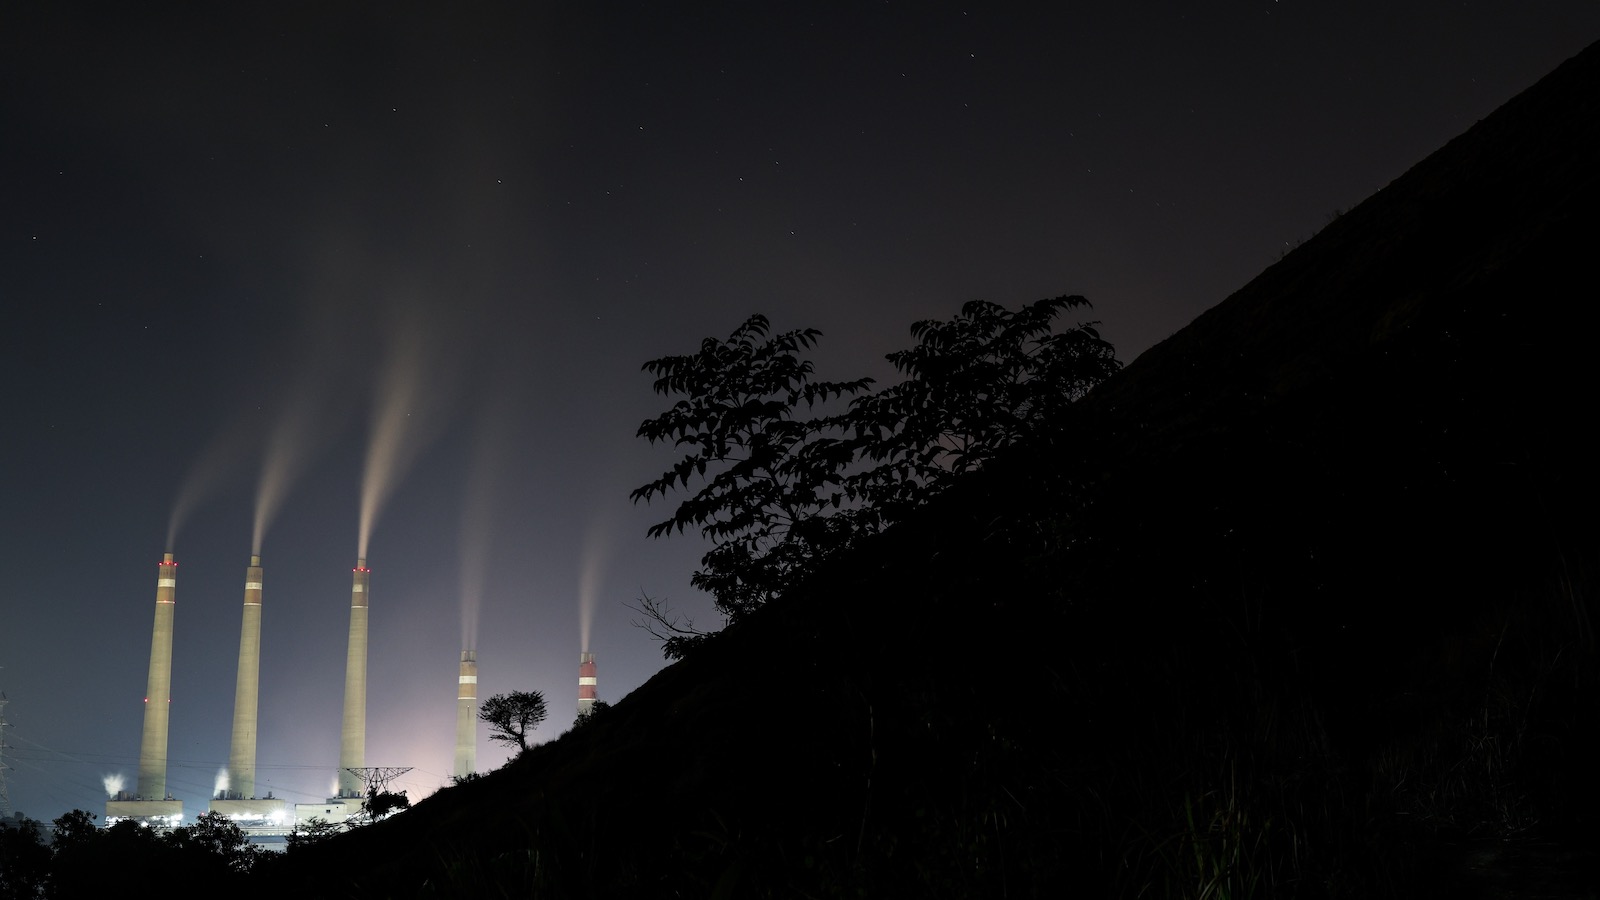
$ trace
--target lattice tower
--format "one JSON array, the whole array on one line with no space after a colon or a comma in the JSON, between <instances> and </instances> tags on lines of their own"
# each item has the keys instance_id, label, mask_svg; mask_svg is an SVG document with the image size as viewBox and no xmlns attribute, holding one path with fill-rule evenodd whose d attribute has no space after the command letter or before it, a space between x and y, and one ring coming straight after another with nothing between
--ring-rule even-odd
<instances>
[{"instance_id":1,"label":"lattice tower","mask_svg":"<svg viewBox=\"0 0 1600 900\"><path fill-rule=\"evenodd\" d=\"M347 767L345 770L365 784L369 796L379 793L387 792L388 782L412 770L413 767Z\"/></svg>"},{"instance_id":2,"label":"lattice tower","mask_svg":"<svg viewBox=\"0 0 1600 900\"><path fill-rule=\"evenodd\" d=\"M3 691L0 691L0 818L8 818L13 814L6 782L6 772L10 770L4 761L4 753L9 747L5 740L5 733L8 726L4 712L8 699Z\"/></svg>"}]
</instances>

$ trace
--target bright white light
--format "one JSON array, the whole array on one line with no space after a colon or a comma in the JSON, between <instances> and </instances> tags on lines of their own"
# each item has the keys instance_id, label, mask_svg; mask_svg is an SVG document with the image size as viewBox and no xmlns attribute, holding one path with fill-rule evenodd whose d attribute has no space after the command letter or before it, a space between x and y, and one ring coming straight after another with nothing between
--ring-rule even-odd
<instances>
[{"instance_id":1,"label":"bright white light","mask_svg":"<svg viewBox=\"0 0 1600 900\"><path fill-rule=\"evenodd\" d=\"M214 784L213 797L225 798L230 782L229 773L227 767L219 768Z\"/></svg>"},{"instance_id":2,"label":"bright white light","mask_svg":"<svg viewBox=\"0 0 1600 900\"><path fill-rule=\"evenodd\" d=\"M113 798L125 788L125 778L121 773L105 774L102 779L104 789L109 799Z\"/></svg>"}]
</instances>

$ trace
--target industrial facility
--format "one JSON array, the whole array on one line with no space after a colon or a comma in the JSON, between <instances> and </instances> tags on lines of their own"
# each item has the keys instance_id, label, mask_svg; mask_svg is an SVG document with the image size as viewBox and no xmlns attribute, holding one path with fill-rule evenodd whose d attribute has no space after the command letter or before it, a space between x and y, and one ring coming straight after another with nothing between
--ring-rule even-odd
<instances>
[{"instance_id":1,"label":"industrial facility","mask_svg":"<svg viewBox=\"0 0 1600 900\"><path fill-rule=\"evenodd\" d=\"M246 572L230 754L226 774L210 802L209 811L226 815L251 834L281 833L314 816L337 824L357 814L365 797L364 784L357 772L365 765L366 688L369 570L364 559L357 560L353 578L337 794L323 802L292 805L284 799L256 796L256 772L261 624L264 572L260 555L251 555ZM177 564L169 551L159 565L156 604L137 784L133 792L119 791L107 801L104 822L108 826L129 818L157 827L174 827L184 819L183 804L167 791L166 774Z\"/></svg>"},{"instance_id":2,"label":"industrial facility","mask_svg":"<svg viewBox=\"0 0 1600 900\"><path fill-rule=\"evenodd\" d=\"M251 554L246 568L229 759L209 802L209 811L227 816L253 837L281 835L313 818L339 825L361 814L375 769L365 768L368 629L371 572L365 558L358 558L353 571L337 781L333 796L311 803L296 803L257 792L257 750L264 570L260 554ZM106 802L104 823L108 826L128 818L165 829L184 821L183 802L173 797L167 786L168 743L177 563L169 551L158 565L156 601L136 789L116 790ZM456 680L456 720L453 776L460 779L477 773L478 680L477 651L462 650ZM580 717L592 714L597 694L597 669L593 653L580 653L577 709Z\"/></svg>"}]
</instances>

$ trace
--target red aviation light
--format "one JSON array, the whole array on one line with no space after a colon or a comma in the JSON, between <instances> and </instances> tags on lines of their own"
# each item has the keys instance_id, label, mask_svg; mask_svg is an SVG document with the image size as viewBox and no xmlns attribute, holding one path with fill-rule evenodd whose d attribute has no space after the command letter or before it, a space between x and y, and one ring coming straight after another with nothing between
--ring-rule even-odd
<instances>
[{"instance_id":1,"label":"red aviation light","mask_svg":"<svg viewBox=\"0 0 1600 900\"><path fill-rule=\"evenodd\" d=\"M159 566L170 566L175 567L179 564L175 561L164 560L158 563Z\"/></svg>"},{"instance_id":2,"label":"red aviation light","mask_svg":"<svg viewBox=\"0 0 1600 900\"><path fill-rule=\"evenodd\" d=\"M370 574L370 568L360 567L354 567L352 570L353 572L368 573Z\"/></svg>"}]
</instances>

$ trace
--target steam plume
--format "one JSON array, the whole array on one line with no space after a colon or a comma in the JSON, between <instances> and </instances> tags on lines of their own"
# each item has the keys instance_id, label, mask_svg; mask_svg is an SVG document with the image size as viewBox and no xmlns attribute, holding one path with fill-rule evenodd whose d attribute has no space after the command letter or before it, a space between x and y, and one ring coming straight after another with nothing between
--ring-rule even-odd
<instances>
[{"instance_id":1,"label":"steam plume","mask_svg":"<svg viewBox=\"0 0 1600 900\"><path fill-rule=\"evenodd\" d=\"M166 545L167 552L173 551L177 533L193 511L214 492L232 470L240 466L247 455L249 442L244 420L238 420L231 428L217 433L202 452L186 477L176 497L169 521Z\"/></svg>"},{"instance_id":2,"label":"steam plume","mask_svg":"<svg viewBox=\"0 0 1600 900\"><path fill-rule=\"evenodd\" d=\"M268 441L257 486L252 545L252 554L262 554L265 533L281 507L290 486L303 469L310 455L313 433L310 400L303 397L287 407L274 428Z\"/></svg>"},{"instance_id":3,"label":"steam plume","mask_svg":"<svg viewBox=\"0 0 1600 900\"><path fill-rule=\"evenodd\" d=\"M426 360L420 324L412 319L396 332L377 386L371 431L363 476L357 558L366 558L372 528L397 483L424 443L424 430L432 400L424 391Z\"/></svg>"},{"instance_id":4,"label":"steam plume","mask_svg":"<svg viewBox=\"0 0 1600 900\"><path fill-rule=\"evenodd\" d=\"M462 649L475 649L488 555L489 530L486 521L469 515L463 520L462 541L460 552L460 592Z\"/></svg>"},{"instance_id":5,"label":"steam plume","mask_svg":"<svg viewBox=\"0 0 1600 900\"><path fill-rule=\"evenodd\" d=\"M463 649L475 649L479 618L493 534L494 500L504 472L509 443L505 436L512 405L506 394L497 394L495 400L482 410L477 426L463 502L460 538L460 594Z\"/></svg>"},{"instance_id":6,"label":"steam plume","mask_svg":"<svg viewBox=\"0 0 1600 900\"><path fill-rule=\"evenodd\" d=\"M579 583L579 617L581 648L582 652L589 652L593 618L598 601L598 594L602 571L610 544L610 529L608 519L597 515L590 523L586 533L580 564Z\"/></svg>"}]
</instances>

